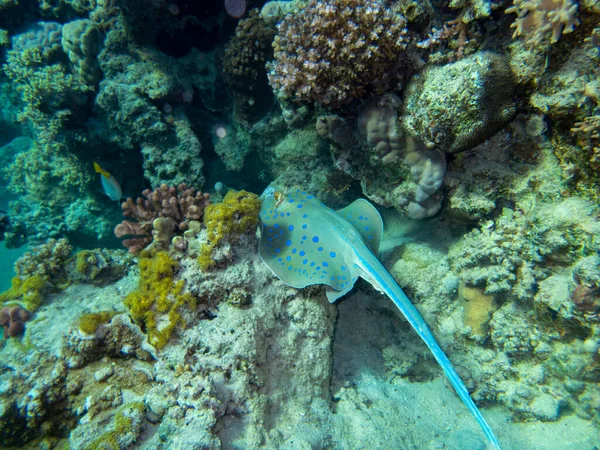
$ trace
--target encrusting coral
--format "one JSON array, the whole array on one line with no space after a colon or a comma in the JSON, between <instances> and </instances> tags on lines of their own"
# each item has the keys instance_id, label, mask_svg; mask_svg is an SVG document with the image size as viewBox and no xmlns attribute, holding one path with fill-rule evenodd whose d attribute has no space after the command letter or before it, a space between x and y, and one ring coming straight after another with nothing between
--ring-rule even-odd
<instances>
[{"instance_id":1,"label":"encrusting coral","mask_svg":"<svg viewBox=\"0 0 600 450\"><path fill-rule=\"evenodd\" d=\"M135 221L125 220L114 229L116 237L135 236L123 240L123 245L132 253L136 253L152 242L152 235L162 245L166 239L165 232L171 236L167 237L169 241L175 232L181 234L189 228L189 222L202 220L205 209L210 203L209 194L201 192L193 188L188 188L185 184L181 184L176 188L164 184L153 191L148 189L141 193L146 198L138 197L135 202L131 197L122 204L123 215L137 220Z\"/></svg>"},{"instance_id":2,"label":"encrusting coral","mask_svg":"<svg viewBox=\"0 0 600 450\"><path fill-rule=\"evenodd\" d=\"M277 26L278 31L274 43L274 61L267 65L269 81L274 90L282 97L291 97L300 102L318 102L327 107L339 108L362 96L368 91L372 90L380 94L388 90L396 79L397 61L404 51L406 40L405 36L406 19L393 7L388 9L383 2L372 0L309 0L296 11L289 12Z\"/></svg>"}]
</instances>

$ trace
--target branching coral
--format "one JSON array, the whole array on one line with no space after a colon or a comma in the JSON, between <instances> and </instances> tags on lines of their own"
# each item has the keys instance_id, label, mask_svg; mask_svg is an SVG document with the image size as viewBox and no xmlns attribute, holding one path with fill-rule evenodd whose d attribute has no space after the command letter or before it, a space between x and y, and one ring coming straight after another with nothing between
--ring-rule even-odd
<instances>
[{"instance_id":1,"label":"branching coral","mask_svg":"<svg viewBox=\"0 0 600 450\"><path fill-rule=\"evenodd\" d=\"M316 101L333 108L339 108L362 96L370 90L381 94L391 85L399 58L403 53L405 47L406 19L394 9L387 8L383 2L372 0L309 0L300 10L287 14L277 27L278 31L274 44L274 62L268 65L270 85L283 97L292 97L301 102Z\"/></svg>"},{"instance_id":2,"label":"branching coral","mask_svg":"<svg viewBox=\"0 0 600 450\"><path fill-rule=\"evenodd\" d=\"M123 240L123 245L133 253L137 252L149 244L152 240L152 232L155 227L164 229L169 226L163 219L169 219L172 223L171 231L183 233L189 228L189 222L202 220L205 208L210 204L209 195L188 187L184 184L180 184L177 188L164 184L153 191L147 189L141 194L146 198L138 197L135 202L131 197L122 204L123 215L137 220L135 221L125 220L114 228L115 235L120 238L126 236L138 236Z\"/></svg>"},{"instance_id":3,"label":"branching coral","mask_svg":"<svg viewBox=\"0 0 600 450\"><path fill-rule=\"evenodd\" d=\"M550 34L550 43L556 43L560 38L562 34L570 33L581 23L577 17L578 4L568 0L513 0L513 6L507 9L505 13L513 13L517 14L517 18L510 28L516 28L512 37L525 36L525 44L531 47L541 46L546 43Z\"/></svg>"}]
</instances>

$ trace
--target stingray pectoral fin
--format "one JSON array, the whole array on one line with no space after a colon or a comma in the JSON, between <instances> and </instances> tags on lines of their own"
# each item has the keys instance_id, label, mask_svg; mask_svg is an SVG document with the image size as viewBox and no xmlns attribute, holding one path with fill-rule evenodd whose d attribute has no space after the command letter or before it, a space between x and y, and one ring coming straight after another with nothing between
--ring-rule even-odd
<instances>
[{"instance_id":1,"label":"stingray pectoral fin","mask_svg":"<svg viewBox=\"0 0 600 450\"><path fill-rule=\"evenodd\" d=\"M374 255L378 256L379 249L383 234L383 221L377 209L370 203L366 200L362 199L358 199L346 207L336 211L335 212L345 220L351 223L360 234L365 243Z\"/></svg>"},{"instance_id":2,"label":"stingray pectoral fin","mask_svg":"<svg viewBox=\"0 0 600 450\"><path fill-rule=\"evenodd\" d=\"M326 294L327 298L330 303L333 303L343 296L345 295L353 289L354 284L350 285L346 288L340 291L335 290L329 286L327 286L326 290Z\"/></svg>"}]
</instances>

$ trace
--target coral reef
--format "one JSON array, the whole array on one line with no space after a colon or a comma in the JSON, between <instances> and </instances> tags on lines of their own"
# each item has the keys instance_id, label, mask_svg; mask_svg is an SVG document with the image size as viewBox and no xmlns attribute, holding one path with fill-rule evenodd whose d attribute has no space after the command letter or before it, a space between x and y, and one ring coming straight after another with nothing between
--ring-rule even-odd
<instances>
[{"instance_id":1,"label":"coral reef","mask_svg":"<svg viewBox=\"0 0 600 450\"><path fill-rule=\"evenodd\" d=\"M468 233L450 249L449 254L453 269L463 281L476 286L484 286L486 294L509 293L521 299L532 299L537 289L537 284L549 275L547 260L561 264L572 262L583 256L588 256L594 252L595 242L600 231L600 225L595 219L595 208L583 200L571 198L556 204L537 205L526 212L504 208L499 217Z\"/></svg>"},{"instance_id":2,"label":"coral reef","mask_svg":"<svg viewBox=\"0 0 600 450\"><path fill-rule=\"evenodd\" d=\"M390 88L396 79L397 59L404 52L406 20L401 14L377 1L369 0L309 0L296 11L288 13L278 25L274 45L274 61L268 65L269 82L279 96L290 97L299 102L318 102L326 107L340 108L370 91L381 93Z\"/></svg>"},{"instance_id":3,"label":"coral reef","mask_svg":"<svg viewBox=\"0 0 600 450\"><path fill-rule=\"evenodd\" d=\"M184 184L180 184L177 188L164 184L153 191L147 189L141 194L146 198L138 197L135 202L131 197L122 204L123 215L137 220L135 221L125 220L114 228L116 237L137 236L123 240L123 244L131 253L135 253L148 245L154 239L158 244L163 246L177 233L181 234L190 227L190 222L202 220L206 207L210 204L209 195L188 187ZM156 233L152 232L156 225Z\"/></svg>"}]
</instances>

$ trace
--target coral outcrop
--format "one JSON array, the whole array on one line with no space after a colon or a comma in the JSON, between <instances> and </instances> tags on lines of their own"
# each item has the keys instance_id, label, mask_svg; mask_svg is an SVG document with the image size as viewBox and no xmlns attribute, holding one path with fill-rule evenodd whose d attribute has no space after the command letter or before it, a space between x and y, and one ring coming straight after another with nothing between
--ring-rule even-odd
<instances>
[{"instance_id":1,"label":"coral outcrop","mask_svg":"<svg viewBox=\"0 0 600 450\"><path fill-rule=\"evenodd\" d=\"M102 76L97 59L100 43L100 34L95 25L90 19L82 19L66 23L62 28L62 35L61 44L63 49L67 55L80 79L85 83L91 85L96 85Z\"/></svg>"},{"instance_id":2,"label":"coral outcrop","mask_svg":"<svg viewBox=\"0 0 600 450\"><path fill-rule=\"evenodd\" d=\"M247 18L240 21L237 25L235 35L228 44L223 57L223 77L228 86L234 101L234 111L237 121L243 124L251 124L255 122L271 108L274 102L273 95L268 83L265 67L265 63L273 57L272 43L275 33L274 28L266 24L259 16L257 10L252 10Z\"/></svg>"},{"instance_id":3,"label":"coral outcrop","mask_svg":"<svg viewBox=\"0 0 600 450\"><path fill-rule=\"evenodd\" d=\"M413 79L407 89L402 120L403 126L408 134L424 143L429 147L436 147L447 153L452 153L471 148L490 137L502 128L514 118L516 111L514 98L516 85L509 65L504 57L490 52L479 52L457 62L439 67L432 67Z\"/></svg>"}]
</instances>

